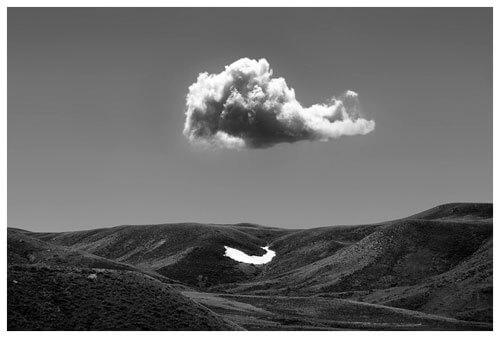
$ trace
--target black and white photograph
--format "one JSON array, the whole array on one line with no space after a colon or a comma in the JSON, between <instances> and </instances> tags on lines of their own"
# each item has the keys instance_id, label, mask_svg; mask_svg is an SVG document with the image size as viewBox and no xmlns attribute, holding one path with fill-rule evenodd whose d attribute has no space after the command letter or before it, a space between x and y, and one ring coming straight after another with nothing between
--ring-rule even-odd
<instances>
[{"instance_id":1,"label":"black and white photograph","mask_svg":"<svg viewBox=\"0 0 500 338\"><path fill-rule=\"evenodd\" d=\"M493 151L494 145L493 74L493 1L489 7L295 7L50 7L5 6L5 82L6 196L4 320L9 331L493 331Z\"/></svg>"}]
</instances>

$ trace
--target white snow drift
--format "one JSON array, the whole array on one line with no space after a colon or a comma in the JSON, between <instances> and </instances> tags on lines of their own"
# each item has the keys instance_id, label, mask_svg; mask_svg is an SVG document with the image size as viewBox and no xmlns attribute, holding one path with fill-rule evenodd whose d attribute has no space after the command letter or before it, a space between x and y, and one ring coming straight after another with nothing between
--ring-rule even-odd
<instances>
[{"instance_id":1,"label":"white snow drift","mask_svg":"<svg viewBox=\"0 0 500 338\"><path fill-rule=\"evenodd\" d=\"M225 247L226 251L224 255L234 260L239 262L258 265L263 264L269 263L273 258L276 254L275 251L269 249L269 245L261 248L267 251L263 256L250 256L243 252L239 250L226 246Z\"/></svg>"}]
</instances>

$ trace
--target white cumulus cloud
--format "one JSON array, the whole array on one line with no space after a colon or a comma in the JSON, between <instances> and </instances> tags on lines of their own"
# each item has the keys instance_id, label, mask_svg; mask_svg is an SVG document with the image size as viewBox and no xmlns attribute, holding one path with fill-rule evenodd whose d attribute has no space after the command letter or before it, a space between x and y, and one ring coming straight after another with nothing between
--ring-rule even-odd
<instances>
[{"instance_id":1,"label":"white cumulus cloud","mask_svg":"<svg viewBox=\"0 0 500 338\"><path fill-rule=\"evenodd\" d=\"M315 104L309 107L304 107L297 101L294 89L288 87L284 78L273 78L269 63L264 59L256 60L242 58L228 66L219 74L200 73L196 82L191 85L186 100L186 119L183 133L192 143L216 147L237 149L270 147L278 143L286 142L291 143L303 140L315 140L326 141L345 135L364 135L374 130L375 122L362 117L359 108L358 94L350 89L338 98L332 98L328 104Z\"/></svg>"}]
</instances>

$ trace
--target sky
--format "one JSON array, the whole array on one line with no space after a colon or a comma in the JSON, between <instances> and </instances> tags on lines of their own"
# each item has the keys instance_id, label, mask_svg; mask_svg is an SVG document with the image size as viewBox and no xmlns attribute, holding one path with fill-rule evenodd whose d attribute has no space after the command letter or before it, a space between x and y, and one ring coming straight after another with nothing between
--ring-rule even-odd
<instances>
[{"instance_id":1,"label":"sky","mask_svg":"<svg viewBox=\"0 0 500 338\"><path fill-rule=\"evenodd\" d=\"M403 217L447 202L492 202L493 115L492 110L492 8L325 9L243 8L239 9L107 8L8 8L8 225L34 231L68 231L128 224L150 224L180 222L225 223L250 222L271 226L295 228L373 223ZM303 141L255 149L203 149L193 146L183 133L188 89L202 72L221 73L225 66L242 58L267 59L275 77L283 77L303 107L326 102L349 89L358 93L364 117L375 122L375 129L365 135L345 136L325 142Z\"/></svg>"}]
</instances>

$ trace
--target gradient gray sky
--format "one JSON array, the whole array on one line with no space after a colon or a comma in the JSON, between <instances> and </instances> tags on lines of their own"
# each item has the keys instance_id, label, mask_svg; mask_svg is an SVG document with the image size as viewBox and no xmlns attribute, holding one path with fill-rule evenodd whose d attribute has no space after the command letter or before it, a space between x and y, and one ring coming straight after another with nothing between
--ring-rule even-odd
<instances>
[{"instance_id":1,"label":"gradient gray sky","mask_svg":"<svg viewBox=\"0 0 500 338\"><path fill-rule=\"evenodd\" d=\"M248 222L291 228L375 222L406 216L442 203L459 201L492 202L492 8L323 9L184 9L162 8L98 9L8 8L8 225L38 231L61 231L127 224L143 224L187 221L233 223ZM283 76L303 106L319 103L348 89L358 92L364 112L377 123L374 132L363 136L344 137L334 141L281 144L269 149L196 151L182 134L187 90L200 72L216 73L240 57L267 58L276 76Z\"/></svg>"}]
</instances>

